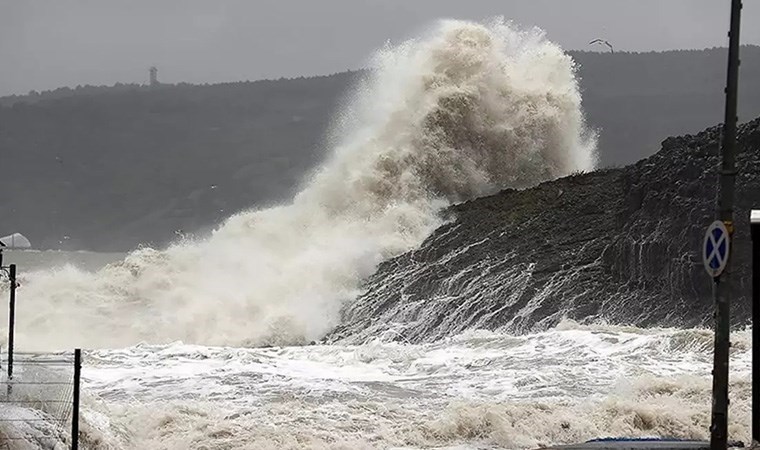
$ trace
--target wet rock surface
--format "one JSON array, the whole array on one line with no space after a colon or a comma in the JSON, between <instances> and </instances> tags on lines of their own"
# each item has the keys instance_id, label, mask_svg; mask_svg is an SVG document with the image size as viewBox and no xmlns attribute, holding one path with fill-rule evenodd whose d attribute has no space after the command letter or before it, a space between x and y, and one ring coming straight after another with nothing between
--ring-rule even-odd
<instances>
[{"instance_id":1,"label":"wet rock surface","mask_svg":"<svg viewBox=\"0 0 760 450\"><path fill-rule=\"evenodd\" d=\"M713 219L717 186L721 127L714 127L699 134L665 139L658 153L631 166L570 176L521 191L509 190L454 206L447 213L452 219L427 239L420 248L386 262L366 281L364 293L344 309L342 324L326 339L356 342L379 336L414 342L435 340L473 328L522 332L550 327L565 318L586 322L603 321L641 326L699 326L712 324L712 281L704 271L700 250L705 229ZM751 255L748 217L751 206L760 207L760 118L740 127L733 263L731 271L733 323L738 326L748 323L751 309Z\"/></svg>"}]
</instances>

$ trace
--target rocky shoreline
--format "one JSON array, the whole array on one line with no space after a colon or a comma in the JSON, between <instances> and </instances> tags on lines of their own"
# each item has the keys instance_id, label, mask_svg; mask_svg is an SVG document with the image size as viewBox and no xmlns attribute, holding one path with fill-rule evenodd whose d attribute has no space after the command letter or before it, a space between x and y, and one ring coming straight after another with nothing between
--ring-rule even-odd
<instances>
[{"instance_id":1,"label":"rocky shoreline","mask_svg":"<svg viewBox=\"0 0 760 450\"><path fill-rule=\"evenodd\" d=\"M713 220L721 127L713 127L695 135L665 139L659 152L630 166L569 176L525 190L509 190L454 206L447 212L452 218L417 249L383 263L365 283L363 293L344 309L342 323L326 340L358 342L386 333L391 338L416 342L436 340L473 328L517 332L549 328L565 318L585 322L602 321L639 326L708 326L712 320L711 282L703 269L699 251L705 227ZM736 233L734 241L732 321L739 328L750 319L750 242L747 210L760 205L760 118L740 126L737 183Z\"/></svg>"}]
</instances>

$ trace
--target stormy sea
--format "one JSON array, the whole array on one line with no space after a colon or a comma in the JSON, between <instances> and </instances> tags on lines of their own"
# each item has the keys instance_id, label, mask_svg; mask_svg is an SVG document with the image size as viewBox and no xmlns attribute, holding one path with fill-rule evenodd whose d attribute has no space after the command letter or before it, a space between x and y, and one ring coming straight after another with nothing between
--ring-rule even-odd
<instances>
[{"instance_id":1,"label":"stormy sea","mask_svg":"<svg viewBox=\"0 0 760 450\"><path fill-rule=\"evenodd\" d=\"M521 30L500 19L485 24L445 20L419 37L380 49L371 59L372 70L358 83L332 119L330 153L288 204L232 215L208 237L187 236L164 249L143 247L127 254L40 251L6 252L6 261L20 264L15 346L24 351L60 352L83 347L81 449L524 449L612 436L705 439L709 434L712 349L710 282L701 267L698 246L714 205L719 128L665 141L659 153L630 167L596 170L598 131L586 125L574 60L538 30ZM731 357L730 438L749 441L751 330L744 327L749 314L746 232L737 234L736 286ZM67 430L46 419L49 410L16 405L3 408L1 433L14 449L67 448ZM739 218L760 194L760 122L740 127ZM15 390L15 396L56 396L51 392ZM26 379L23 366L13 380Z\"/></svg>"}]
</instances>

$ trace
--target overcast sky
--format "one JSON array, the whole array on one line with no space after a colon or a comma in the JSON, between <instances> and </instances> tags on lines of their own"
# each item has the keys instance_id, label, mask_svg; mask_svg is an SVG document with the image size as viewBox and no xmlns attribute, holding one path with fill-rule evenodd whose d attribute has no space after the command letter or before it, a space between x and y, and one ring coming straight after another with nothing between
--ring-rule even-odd
<instances>
[{"instance_id":1,"label":"overcast sky","mask_svg":"<svg viewBox=\"0 0 760 450\"><path fill-rule=\"evenodd\" d=\"M0 95L84 84L112 84L116 82L147 82L149 65L157 65L160 81L198 83L325 74L362 67L369 54L389 40L394 43L415 35L440 17L481 20L500 15L526 26L538 26L546 30L550 38L567 49L593 49L587 45L592 38L605 37L621 50L641 51L726 46L730 0L303 0L0 0ZM744 0L742 42L760 45L760 1Z\"/></svg>"}]
</instances>

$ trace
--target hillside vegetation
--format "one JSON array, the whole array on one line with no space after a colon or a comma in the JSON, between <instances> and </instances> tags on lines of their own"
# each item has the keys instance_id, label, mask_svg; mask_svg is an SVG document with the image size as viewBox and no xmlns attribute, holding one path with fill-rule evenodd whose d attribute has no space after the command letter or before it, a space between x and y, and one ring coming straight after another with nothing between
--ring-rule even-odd
<instances>
[{"instance_id":1,"label":"hillside vegetation","mask_svg":"<svg viewBox=\"0 0 760 450\"><path fill-rule=\"evenodd\" d=\"M188 85L84 87L0 98L0 235L21 230L39 248L126 250L143 243L163 245L182 232L207 231L232 213L248 207L261 207L290 198L308 172L327 156L325 137L331 117L356 79L367 72L353 72L321 77L194 86ZM664 137L697 131L722 120L726 49L653 53L571 53L578 63L588 124L599 131L601 165L626 165L654 153ZM760 115L760 47L742 48L740 118L746 119Z\"/></svg>"}]
</instances>

